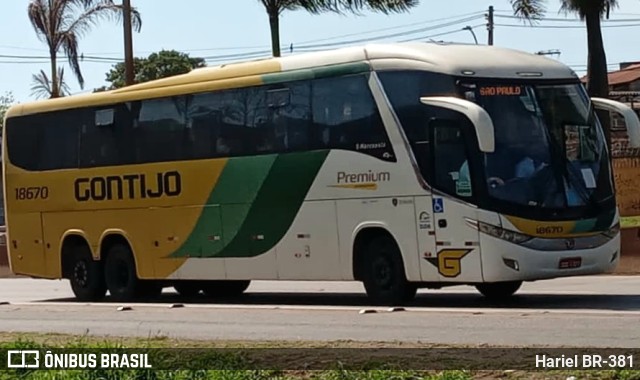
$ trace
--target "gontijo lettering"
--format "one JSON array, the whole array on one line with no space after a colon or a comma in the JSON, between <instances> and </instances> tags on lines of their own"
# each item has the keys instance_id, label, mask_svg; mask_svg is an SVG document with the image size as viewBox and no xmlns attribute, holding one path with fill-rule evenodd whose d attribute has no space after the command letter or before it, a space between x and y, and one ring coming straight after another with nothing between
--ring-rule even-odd
<instances>
[{"instance_id":1,"label":"gontijo lettering","mask_svg":"<svg viewBox=\"0 0 640 380\"><path fill-rule=\"evenodd\" d=\"M181 186L182 182L180 173L176 171L159 173L149 178L144 174L134 174L119 176L113 176L86 178L79 178L75 180L74 188L76 200L80 202L114 200L155 198L180 196L182 190Z\"/></svg>"}]
</instances>

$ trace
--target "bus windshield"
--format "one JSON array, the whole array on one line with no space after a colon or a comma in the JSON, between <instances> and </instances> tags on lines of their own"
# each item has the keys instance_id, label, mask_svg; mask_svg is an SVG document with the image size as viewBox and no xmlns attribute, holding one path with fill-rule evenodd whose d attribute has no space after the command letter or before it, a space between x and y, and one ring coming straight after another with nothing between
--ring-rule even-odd
<instances>
[{"instance_id":1,"label":"bus windshield","mask_svg":"<svg viewBox=\"0 0 640 380\"><path fill-rule=\"evenodd\" d=\"M496 144L494 153L485 153L482 158L489 196L493 199L513 205L550 209L563 209L575 207L597 208L599 203L609 199L613 196L613 190L603 134L583 86L578 83L567 84L489 83L460 83L461 94L468 100L476 102L488 112L494 123Z\"/></svg>"}]
</instances>

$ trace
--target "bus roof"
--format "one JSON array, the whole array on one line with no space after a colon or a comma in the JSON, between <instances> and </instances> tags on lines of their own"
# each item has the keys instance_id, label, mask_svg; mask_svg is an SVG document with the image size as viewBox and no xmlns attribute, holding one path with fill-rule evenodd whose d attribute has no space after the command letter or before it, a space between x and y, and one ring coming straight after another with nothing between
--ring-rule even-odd
<instances>
[{"instance_id":1,"label":"bus roof","mask_svg":"<svg viewBox=\"0 0 640 380\"><path fill-rule=\"evenodd\" d=\"M17 116L49 111L111 104L126 101L247 86L298 78L313 77L316 70L326 71L335 66L338 72L351 72L355 70L415 68L459 76L505 78L537 77L541 79L578 79L577 75L567 66L557 61L541 56L511 49L492 46L460 44L412 42L413 43L375 44L309 53L201 68L189 73L152 81L114 90L39 101L16 105L7 112L7 117Z\"/></svg>"}]
</instances>

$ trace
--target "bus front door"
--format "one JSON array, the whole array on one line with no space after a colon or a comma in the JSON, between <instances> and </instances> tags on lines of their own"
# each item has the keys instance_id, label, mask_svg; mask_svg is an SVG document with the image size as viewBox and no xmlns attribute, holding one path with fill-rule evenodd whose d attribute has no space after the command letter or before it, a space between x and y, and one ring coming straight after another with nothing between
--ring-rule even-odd
<instances>
[{"instance_id":1,"label":"bus front door","mask_svg":"<svg viewBox=\"0 0 640 380\"><path fill-rule=\"evenodd\" d=\"M448 120L441 122L430 123L429 128L431 136L433 165L431 174L433 191L432 198L432 208L436 241L435 251L430 261L437 268L441 282L482 282L482 273L478 230L473 226L473 221L477 220L477 208L473 205L475 196L471 175L468 147L471 143L473 130L470 125L458 121Z\"/></svg>"}]
</instances>

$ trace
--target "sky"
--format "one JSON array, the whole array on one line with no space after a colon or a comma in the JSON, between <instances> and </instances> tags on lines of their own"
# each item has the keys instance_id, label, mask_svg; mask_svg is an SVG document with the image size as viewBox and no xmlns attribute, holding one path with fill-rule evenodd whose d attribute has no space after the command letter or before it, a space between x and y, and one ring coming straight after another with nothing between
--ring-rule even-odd
<instances>
[{"instance_id":1,"label":"sky","mask_svg":"<svg viewBox=\"0 0 640 380\"><path fill-rule=\"evenodd\" d=\"M575 16L559 13L559 0L548 0L547 18L561 21L545 20L536 29L513 17L509 0L450 0L444 1L420 0L421 5L404 14L383 15L365 11L360 15L339 15L333 14L311 15L303 11L288 11L281 15L281 43L286 47L285 54L301 54L305 51L363 44L367 42L388 42L410 40L439 40L467 43L474 43L473 35L462 27L472 26L480 44L487 44L486 21L484 15L491 4L496 11L495 45L531 52L558 50L560 55L551 56L572 67L579 74L585 73L587 58L586 29ZM197 57L206 57L209 65L241 60L252 53L251 59L268 56L270 51L269 22L260 0L130 0L142 15L143 23L141 33L134 33L134 55L145 56L162 49L175 49ZM42 69L49 74L50 67L46 45L38 39L27 17L28 0L0 0L0 95L10 90L18 103L34 100L31 90L32 76ZM112 21L105 21L83 36L79 43L80 51L86 57L99 57L80 62L86 86L82 90L66 64L65 76L73 94L87 92L106 84L105 75L113 64L123 57L123 35L121 26ZM604 23L603 34L610 70L616 69L619 62L640 61L640 0L619 0L621 6L612 13L612 21ZM293 53L287 50L293 43Z\"/></svg>"}]
</instances>

